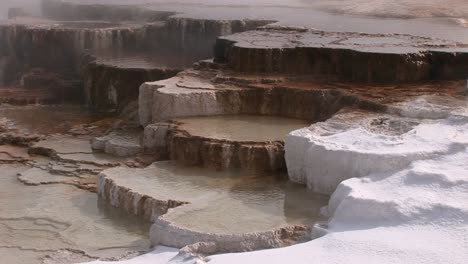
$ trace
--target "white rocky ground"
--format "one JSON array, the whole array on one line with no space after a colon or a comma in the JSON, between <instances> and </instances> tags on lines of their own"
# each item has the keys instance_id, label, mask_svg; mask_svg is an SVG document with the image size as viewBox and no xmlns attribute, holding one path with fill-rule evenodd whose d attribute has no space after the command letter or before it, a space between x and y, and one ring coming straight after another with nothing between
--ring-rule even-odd
<instances>
[{"instance_id":1,"label":"white rocky ground","mask_svg":"<svg viewBox=\"0 0 468 264\"><path fill-rule=\"evenodd\" d=\"M327 207L323 211L331 217L326 235L310 242L285 248L236 254L215 255L204 259L177 257L177 253L172 250L161 248L143 258L131 260L128 264L155 263L187 263L206 262L214 264L223 263L396 263L465 263L468 258L468 206L466 202L468 198L468 123L466 102L460 101L447 103L433 98L424 98L396 106L398 115L376 117L371 115L364 116L354 112L354 121L349 113L342 113L327 122L291 133L286 142L291 179L302 182L319 191L330 192L336 188ZM415 119L415 117L428 117L429 115L440 119ZM302 152L303 158L292 163ZM348 177L341 176L345 171Z\"/></svg>"}]
</instances>

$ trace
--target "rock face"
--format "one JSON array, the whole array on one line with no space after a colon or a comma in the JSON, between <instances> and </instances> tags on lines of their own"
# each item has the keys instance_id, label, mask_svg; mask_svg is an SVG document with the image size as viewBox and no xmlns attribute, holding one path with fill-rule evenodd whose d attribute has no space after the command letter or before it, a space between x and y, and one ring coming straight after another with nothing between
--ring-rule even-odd
<instances>
[{"instance_id":1,"label":"rock face","mask_svg":"<svg viewBox=\"0 0 468 264\"><path fill-rule=\"evenodd\" d=\"M72 23L68 23L64 22L55 24L49 22L32 26L33 25L0 25L0 38L2 42L0 48L1 55L10 58L11 62L20 66L46 68L61 73L76 73L80 57L85 50L99 50L118 49L133 45L132 43L133 38L132 33L134 29L130 26L121 26L105 22L98 23L94 22Z\"/></svg>"},{"instance_id":2,"label":"rock face","mask_svg":"<svg viewBox=\"0 0 468 264\"><path fill-rule=\"evenodd\" d=\"M120 27L106 22L94 23L87 22L79 23L67 23L63 22L55 24L48 22L43 24L31 25L0 25L0 57L4 58L6 64L1 68L2 74L2 86L34 85L37 90L43 84L51 81L43 75L34 74L38 69L43 72L47 72L54 76L53 85L47 88L62 101L69 101L82 102L84 98L83 85L80 74L84 51L113 50L125 49L135 45L136 28L129 26Z\"/></svg>"},{"instance_id":3,"label":"rock face","mask_svg":"<svg viewBox=\"0 0 468 264\"><path fill-rule=\"evenodd\" d=\"M85 97L86 104L96 111L103 111L120 110L129 103L137 99L140 85L148 81L155 81L170 78L180 71L179 69L168 69L155 66L150 68L145 66L133 67L124 63L120 65L109 64L104 62L95 61L86 65L83 73L85 86Z\"/></svg>"},{"instance_id":4,"label":"rock face","mask_svg":"<svg viewBox=\"0 0 468 264\"><path fill-rule=\"evenodd\" d=\"M266 73L270 72L294 74L307 74L333 76L344 81L376 83L407 82L428 80L449 79L462 79L466 78L467 69L463 62L468 58L468 51L466 45L462 44L404 35L375 35L352 33L338 33L276 27L268 27L261 29L232 35L218 39L215 49L215 57L217 61L226 63L234 70L244 72L259 72Z\"/></svg>"},{"instance_id":5,"label":"rock face","mask_svg":"<svg viewBox=\"0 0 468 264\"><path fill-rule=\"evenodd\" d=\"M185 131L177 130L173 130L168 139L169 143L169 151L171 160L175 160L181 164L186 165L199 165L221 169L228 169L239 168L247 170L262 171L281 171L286 169L286 165L284 159L284 151L283 142L248 142L221 140L210 138L205 138L191 135Z\"/></svg>"},{"instance_id":6,"label":"rock face","mask_svg":"<svg viewBox=\"0 0 468 264\"><path fill-rule=\"evenodd\" d=\"M163 142L167 142L169 155L171 159L183 165L211 167L219 170L234 169L251 170L259 172L285 171L283 139L289 132L310 124L307 120L255 115L233 115L229 116L198 117L178 119L171 125Z\"/></svg>"}]
</instances>

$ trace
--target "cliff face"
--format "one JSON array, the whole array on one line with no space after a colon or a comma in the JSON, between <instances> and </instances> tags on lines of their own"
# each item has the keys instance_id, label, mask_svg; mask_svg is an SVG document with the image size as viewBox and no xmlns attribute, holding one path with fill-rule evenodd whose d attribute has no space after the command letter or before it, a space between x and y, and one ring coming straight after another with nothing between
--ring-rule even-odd
<instances>
[{"instance_id":1,"label":"cliff face","mask_svg":"<svg viewBox=\"0 0 468 264\"><path fill-rule=\"evenodd\" d=\"M2 42L0 47L0 51L3 56L8 56L28 67L42 67L52 69L58 71L73 71L78 64L79 56L85 51L97 51L101 50L125 48L131 46L135 39L132 28L116 28L109 24L109 28L74 28L75 25L68 25L58 26L52 25L37 26L14 25L4 25L0 26L0 38ZM90 23L89 27L98 26Z\"/></svg>"},{"instance_id":2,"label":"cliff face","mask_svg":"<svg viewBox=\"0 0 468 264\"><path fill-rule=\"evenodd\" d=\"M145 82L165 79L173 76L180 70L174 69L154 68L150 69L144 68L132 68L120 67L93 62L85 66L83 74L84 78L85 92L85 98L86 104L96 111L105 110L115 110L122 109L124 106L138 98L139 86Z\"/></svg>"},{"instance_id":3,"label":"cliff face","mask_svg":"<svg viewBox=\"0 0 468 264\"><path fill-rule=\"evenodd\" d=\"M33 22L21 21L0 25L0 78L2 86L18 86L25 75L35 69L56 74L58 83L85 81L77 88L68 96L76 101L84 102L96 110L114 110L137 98L139 85L148 81L156 81L171 77L196 61L212 57L212 47L219 36L253 29L266 24L271 21L245 21L241 20L221 21L170 17L176 13L156 11L141 7L120 5L86 5L44 0L41 5L45 18L61 21L40 20L35 26ZM93 57L109 53L118 55L127 52L158 53L154 67L135 67L123 64L116 67L102 63L95 63Z\"/></svg>"},{"instance_id":4,"label":"cliff face","mask_svg":"<svg viewBox=\"0 0 468 264\"><path fill-rule=\"evenodd\" d=\"M0 25L0 56L4 62L1 68L3 78L1 86L16 86L20 85L28 89L41 88L48 89L61 100L69 100L81 102L83 98L82 80L80 75L81 71L81 66L86 57L83 55L87 52L99 52L103 50L121 50L135 46L137 29L129 27L120 28L108 23L98 24L85 23L81 29L78 25L68 23L61 25L52 24L35 26L23 25ZM38 72L48 73L44 75L36 74ZM51 82L50 76L54 76L55 80ZM45 87L48 82L49 86Z\"/></svg>"}]
</instances>

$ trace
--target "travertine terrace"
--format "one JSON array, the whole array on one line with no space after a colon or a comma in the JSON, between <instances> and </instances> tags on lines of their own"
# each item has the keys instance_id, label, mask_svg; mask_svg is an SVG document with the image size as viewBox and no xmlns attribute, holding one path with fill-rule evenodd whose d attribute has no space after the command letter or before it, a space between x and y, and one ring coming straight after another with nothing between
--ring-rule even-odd
<instances>
[{"instance_id":1,"label":"travertine terrace","mask_svg":"<svg viewBox=\"0 0 468 264\"><path fill-rule=\"evenodd\" d=\"M286 263L291 252L293 262L328 263L363 263L352 252L369 252L375 263L415 263L426 258L424 252L433 252L431 263L455 263L467 256L462 236L466 234L467 208L459 202L466 199L466 165L462 164L467 152L468 32L463 19L418 17L379 18L330 12L330 6L292 0L289 7L273 0L250 4L225 2L176 3L160 0L130 4L117 0L104 3L42 0L40 16L18 7L10 9L9 19L0 23L0 162L5 175L0 193L7 193L0 206L0 254L5 253L8 263L53 264L129 259L155 248L154 252L128 261L132 263L211 262ZM406 234L416 241L428 240L432 243L399 246ZM432 241L446 243L440 249ZM450 257L442 252L450 246ZM17 199L14 191L25 194ZM442 161L446 169L436 167Z\"/></svg>"}]
</instances>

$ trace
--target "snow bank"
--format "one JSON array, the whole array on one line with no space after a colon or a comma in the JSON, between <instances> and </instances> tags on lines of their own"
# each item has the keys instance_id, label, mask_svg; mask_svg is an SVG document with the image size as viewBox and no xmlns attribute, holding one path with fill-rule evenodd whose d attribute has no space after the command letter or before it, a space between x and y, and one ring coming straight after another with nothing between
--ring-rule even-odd
<instances>
[{"instance_id":1,"label":"snow bank","mask_svg":"<svg viewBox=\"0 0 468 264\"><path fill-rule=\"evenodd\" d=\"M316 192L330 194L334 191L340 183L347 179L366 176L372 173L397 171L405 168L413 161L431 158L459 151L468 140L468 136L462 132L468 128L466 114L458 108L438 104L419 99L410 103L397 106L400 116L383 114L364 114L360 112L346 112L340 113L328 121L315 124L308 128L300 129L289 134L285 141L286 160L291 181L307 185ZM428 120L414 119L421 116L425 117L431 113L447 119L441 120Z\"/></svg>"}]
</instances>

